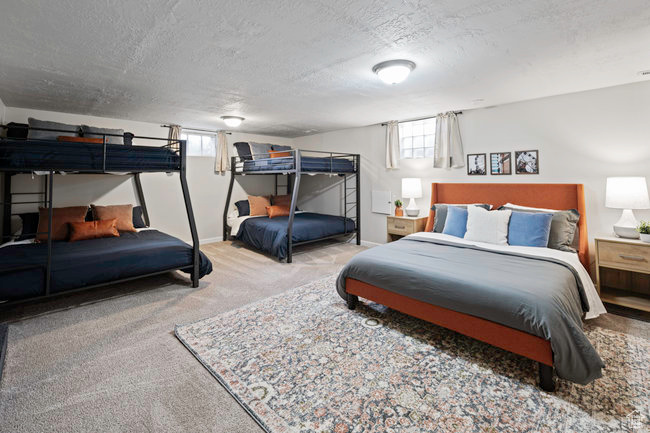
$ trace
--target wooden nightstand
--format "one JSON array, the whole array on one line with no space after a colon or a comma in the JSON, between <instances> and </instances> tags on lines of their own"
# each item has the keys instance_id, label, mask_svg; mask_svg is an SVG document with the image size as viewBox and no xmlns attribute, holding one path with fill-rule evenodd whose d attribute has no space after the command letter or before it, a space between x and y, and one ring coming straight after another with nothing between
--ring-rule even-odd
<instances>
[{"instance_id":1,"label":"wooden nightstand","mask_svg":"<svg viewBox=\"0 0 650 433\"><path fill-rule=\"evenodd\" d=\"M639 240L627 239L609 236L595 238L596 248L596 265L597 287L603 302L650 312L650 243L644 243Z\"/></svg>"},{"instance_id":2,"label":"wooden nightstand","mask_svg":"<svg viewBox=\"0 0 650 433\"><path fill-rule=\"evenodd\" d=\"M387 228L388 242L393 241L410 234L418 232L424 231L428 217L409 217L405 216L401 217L393 216L387 216Z\"/></svg>"}]
</instances>

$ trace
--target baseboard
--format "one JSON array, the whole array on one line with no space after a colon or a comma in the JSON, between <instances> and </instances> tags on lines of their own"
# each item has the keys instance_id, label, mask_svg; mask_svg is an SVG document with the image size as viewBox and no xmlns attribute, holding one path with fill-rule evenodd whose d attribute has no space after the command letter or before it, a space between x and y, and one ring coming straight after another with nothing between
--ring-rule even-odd
<instances>
[{"instance_id":1,"label":"baseboard","mask_svg":"<svg viewBox=\"0 0 650 433\"><path fill-rule=\"evenodd\" d=\"M205 244L219 242L223 241L223 237L221 236L217 236L219 237L208 238L200 239L199 243L202 245Z\"/></svg>"},{"instance_id":2,"label":"baseboard","mask_svg":"<svg viewBox=\"0 0 650 433\"><path fill-rule=\"evenodd\" d=\"M0 324L0 382L1 384L3 370L7 348L8 332L8 324Z\"/></svg>"}]
</instances>

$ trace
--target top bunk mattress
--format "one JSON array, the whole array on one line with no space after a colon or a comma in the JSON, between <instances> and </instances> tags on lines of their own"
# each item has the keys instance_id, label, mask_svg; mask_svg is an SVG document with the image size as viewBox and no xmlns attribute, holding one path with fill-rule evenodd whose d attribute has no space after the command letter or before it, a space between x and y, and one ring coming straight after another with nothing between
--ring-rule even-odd
<instances>
[{"instance_id":1,"label":"top bunk mattress","mask_svg":"<svg viewBox=\"0 0 650 433\"><path fill-rule=\"evenodd\" d=\"M112 172L163 171L176 171L180 169L181 158L178 153L168 147L136 146L110 144L106 144L106 159L104 168L104 145L95 143L73 143L53 141L10 139L0 139L0 170L25 171L101 171Z\"/></svg>"},{"instance_id":2,"label":"top bunk mattress","mask_svg":"<svg viewBox=\"0 0 650 433\"><path fill-rule=\"evenodd\" d=\"M345 173L355 173L354 163L351 159L332 157L312 157L302 156L301 163L303 172L322 172ZM293 157L279 157L277 158L266 158L251 160L246 160L236 166L236 172L256 172L273 171L294 170L294 161Z\"/></svg>"}]
</instances>

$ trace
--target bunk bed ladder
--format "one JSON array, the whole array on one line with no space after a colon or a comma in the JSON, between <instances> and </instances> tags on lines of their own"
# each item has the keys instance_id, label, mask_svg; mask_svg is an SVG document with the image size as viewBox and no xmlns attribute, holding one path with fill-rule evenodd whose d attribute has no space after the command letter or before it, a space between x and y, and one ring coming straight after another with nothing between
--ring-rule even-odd
<instances>
[{"instance_id":1,"label":"bunk bed ladder","mask_svg":"<svg viewBox=\"0 0 650 433\"><path fill-rule=\"evenodd\" d=\"M343 177L344 215L344 232L347 233L347 220L348 218L354 221L355 225L355 230L356 244L360 245L361 240L360 235L360 178L359 155L354 155L354 159L355 173L350 177L354 177L354 183L352 187L348 187L348 175L344 173ZM355 195L355 201L351 202L347 200L353 191ZM354 209L355 213L351 213ZM354 216L349 216L351 214Z\"/></svg>"},{"instance_id":2,"label":"bunk bed ladder","mask_svg":"<svg viewBox=\"0 0 650 433\"><path fill-rule=\"evenodd\" d=\"M192 277L192 287L196 288L199 284L199 265L200 261L199 246L199 240L190 197L186 176L186 158L187 148L185 140L179 140L181 158L180 177L184 201L189 222L191 235L193 243L192 266L191 279Z\"/></svg>"},{"instance_id":3,"label":"bunk bed ladder","mask_svg":"<svg viewBox=\"0 0 650 433\"><path fill-rule=\"evenodd\" d=\"M301 155L301 151L297 149L294 152L294 166L295 176L291 193L292 197L291 202L290 213L288 221L287 234L287 263L292 263L292 256L293 242L292 238L293 234L293 223L295 215L295 210L297 205L299 188L301 179L302 166ZM288 185L291 185L291 175L288 176Z\"/></svg>"}]
</instances>

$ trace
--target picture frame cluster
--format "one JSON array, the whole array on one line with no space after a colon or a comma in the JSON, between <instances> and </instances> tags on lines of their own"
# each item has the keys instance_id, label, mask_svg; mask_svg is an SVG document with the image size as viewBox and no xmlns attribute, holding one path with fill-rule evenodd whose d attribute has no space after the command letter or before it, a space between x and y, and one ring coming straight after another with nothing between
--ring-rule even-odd
<instances>
[{"instance_id":1,"label":"picture frame cluster","mask_svg":"<svg viewBox=\"0 0 650 433\"><path fill-rule=\"evenodd\" d=\"M523 150L521 151L514 151L514 160L510 151L504 152L495 152L489 154L489 170L491 175L512 175L513 165L515 174L539 174L539 150ZM467 175L487 175L488 167L488 159L486 153L467 154Z\"/></svg>"}]
</instances>

